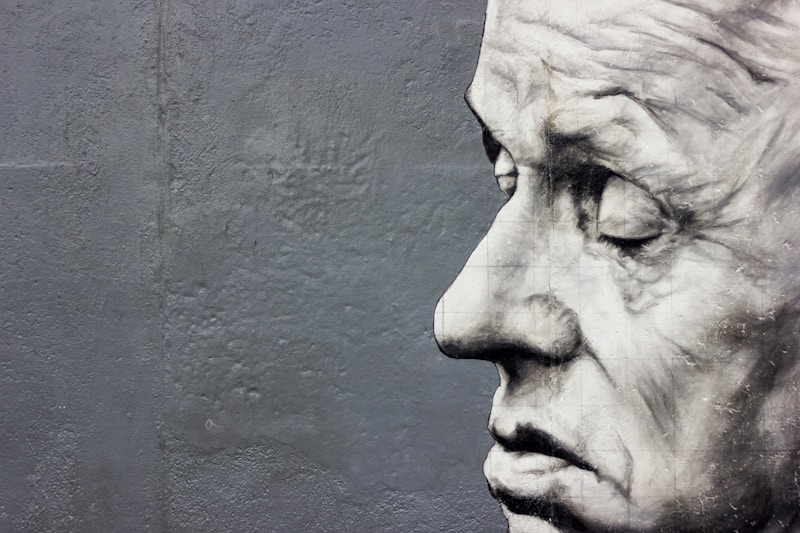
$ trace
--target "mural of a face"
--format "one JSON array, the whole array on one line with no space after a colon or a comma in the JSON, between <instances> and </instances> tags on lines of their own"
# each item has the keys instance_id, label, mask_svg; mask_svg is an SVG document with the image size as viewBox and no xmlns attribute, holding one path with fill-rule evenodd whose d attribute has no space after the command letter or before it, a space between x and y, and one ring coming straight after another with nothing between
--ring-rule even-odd
<instances>
[{"instance_id":1,"label":"mural of a face","mask_svg":"<svg viewBox=\"0 0 800 533\"><path fill-rule=\"evenodd\" d=\"M786 530L799 526L800 374L798 362L800 259L800 67L800 5L791 2L671 1L558 2L521 0L490 0L479 61L466 99L479 120L497 183L509 199L436 307L434 324L437 343L448 356L494 361L501 376L488 425L496 442L483 467L493 495L501 502L512 531L577 530L683 531Z\"/></svg>"}]
</instances>

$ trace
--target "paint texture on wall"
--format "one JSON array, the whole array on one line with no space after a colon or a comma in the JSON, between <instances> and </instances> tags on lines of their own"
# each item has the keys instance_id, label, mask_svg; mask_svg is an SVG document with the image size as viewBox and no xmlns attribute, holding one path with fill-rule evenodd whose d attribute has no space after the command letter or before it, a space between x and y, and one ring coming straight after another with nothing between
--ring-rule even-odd
<instances>
[{"instance_id":1,"label":"paint texture on wall","mask_svg":"<svg viewBox=\"0 0 800 533\"><path fill-rule=\"evenodd\" d=\"M486 490L480 467L492 440L485 434L486 414L496 377L488 364L463 365L434 354L431 310L450 280L450 267L464 258L500 202L481 178L491 169L482 156L480 134L461 97L477 62L485 6L480 2L199 2L164 0L157 2L60 2L4 5L0 86L0 153L3 334L0 338L0 450L0 531L504 531L505 521Z\"/></svg>"}]
</instances>

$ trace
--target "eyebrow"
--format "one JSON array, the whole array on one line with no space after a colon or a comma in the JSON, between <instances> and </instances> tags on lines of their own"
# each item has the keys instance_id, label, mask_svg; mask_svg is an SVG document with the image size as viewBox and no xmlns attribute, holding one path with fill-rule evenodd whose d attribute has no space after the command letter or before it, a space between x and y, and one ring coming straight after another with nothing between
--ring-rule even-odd
<instances>
[{"instance_id":1,"label":"eyebrow","mask_svg":"<svg viewBox=\"0 0 800 533\"><path fill-rule=\"evenodd\" d=\"M665 108L662 104L660 107L656 101L641 98L632 91L620 86L616 86L598 91L592 91L587 94L597 100L609 97L622 96L630 100L646 112L664 132L674 133L674 129L664 121L660 114Z\"/></svg>"}]
</instances>

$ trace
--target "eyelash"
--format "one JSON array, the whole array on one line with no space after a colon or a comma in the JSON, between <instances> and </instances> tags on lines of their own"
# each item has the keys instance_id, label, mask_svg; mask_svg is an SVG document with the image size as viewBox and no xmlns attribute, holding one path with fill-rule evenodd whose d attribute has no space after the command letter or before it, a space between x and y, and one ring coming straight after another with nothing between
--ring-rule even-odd
<instances>
[{"instance_id":1,"label":"eyelash","mask_svg":"<svg viewBox=\"0 0 800 533\"><path fill-rule=\"evenodd\" d=\"M598 236L598 240L615 248L624 255L630 256L635 255L645 249L647 245L661 237L661 235L640 239L626 239L607 236L602 234Z\"/></svg>"}]
</instances>

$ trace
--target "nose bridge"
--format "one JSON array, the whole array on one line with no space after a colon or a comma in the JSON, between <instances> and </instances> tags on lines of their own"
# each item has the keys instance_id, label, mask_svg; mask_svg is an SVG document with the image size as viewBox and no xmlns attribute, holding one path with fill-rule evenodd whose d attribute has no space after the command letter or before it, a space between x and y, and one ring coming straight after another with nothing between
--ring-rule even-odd
<instances>
[{"instance_id":1,"label":"nose bridge","mask_svg":"<svg viewBox=\"0 0 800 533\"><path fill-rule=\"evenodd\" d=\"M564 238L558 224L540 208L538 217L530 216L531 210L515 197L500 212L488 231L437 305L434 320L435 336L441 350L448 355L455 357L491 358L493 354L510 351L524 351L534 356L562 360L571 356L579 341L577 315L552 291L555 284L554 264L572 262L573 253L559 240Z\"/></svg>"}]
</instances>

